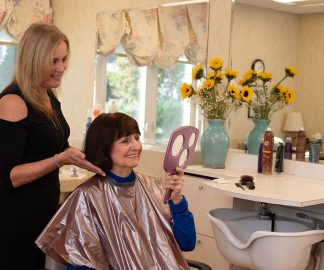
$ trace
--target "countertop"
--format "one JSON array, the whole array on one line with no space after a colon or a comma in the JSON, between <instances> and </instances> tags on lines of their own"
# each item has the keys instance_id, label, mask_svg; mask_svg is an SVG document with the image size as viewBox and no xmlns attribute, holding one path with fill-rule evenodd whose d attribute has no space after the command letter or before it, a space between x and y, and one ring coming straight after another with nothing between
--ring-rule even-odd
<instances>
[{"instance_id":1,"label":"countertop","mask_svg":"<svg viewBox=\"0 0 324 270\"><path fill-rule=\"evenodd\" d=\"M263 175L256 172L257 158L247 154L243 155L238 153L229 153L230 156L228 161L225 165L225 169L218 169L206 168L200 165L195 165L189 166L185 171L186 174L209 178L204 183L205 187L216 192L220 192L228 196L253 201L289 206L302 207L321 204L324 204L324 184L323 165L318 166L304 162L298 162L292 163L290 160L289 168L286 172L278 174L274 171L272 175ZM235 186L235 182L239 182L241 175L249 175L254 176L255 190L250 190L244 186L245 190ZM227 180L227 183L218 183L211 178L223 178ZM301 172L301 167L304 168ZM306 176L309 174L311 177Z\"/></svg>"}]
</instances>

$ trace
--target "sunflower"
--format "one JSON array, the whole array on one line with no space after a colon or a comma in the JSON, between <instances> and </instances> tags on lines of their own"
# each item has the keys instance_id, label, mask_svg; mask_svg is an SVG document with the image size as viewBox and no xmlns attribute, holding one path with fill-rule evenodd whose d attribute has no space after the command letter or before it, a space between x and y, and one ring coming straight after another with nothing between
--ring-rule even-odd
<instances>
[{"instance_id":1,"label":"sunflower","mask_svg":"<svg viewBox=\"0 0 324 270\"><path fill-rule=\"evenodd\" d=\"M268 72L262 72L257 75L259 79L263 81L263 83L265 83L271 80L272 78L272 73Z\"/></svg>"},{"instance_id":2,"label":"sunflower","mask_svg":"<svg viewBox=\"0 0 324 270\"><path fill-rule=\"evenodd\" d=\"M217 58L214 58L210 59L209 64L210 68L216 71L221 69L223 65L223 61L219 58L215 57Z\"/></svg>"},{"instance_id":3,"label":"sunflower","mask_svg":"<svg viewBox=\"0 0 324 270\"><path fill-rule=\"evenodd\" d=\"M286 98L285 100L288 105L289 105L293 103L295 99L295 92L290 88L286 88Z\"/></svg>"},{"instance_id":4,"label":"sunflower","mask_svg":"<svg viewBox=\"0 0 324 270\"><path fill-rule=\"evenodd\" d=\"M209 90L210 90L214 87L215 83L214 80L208 79L209 80L205 80L203 84L203 88Z\"/></svg>"},{"instance_id":5,"label":"sunflower","mask_svg":"<svg viewBox=\"0 0 324 270\"><path fill-rule=\"evenodd\" d=\"M244 73L243 78L244 79L240 80L239 84L243 86L248 85L255 81L255 80L257 76L257 73L253 70L252 69L248 70L248 71Z\"/></svg>"},{"instance_id":6,"label":"sunflower","mask_svg":"<svg viewBox=\"0 0 324 270\"><path fill-rule=\"evenodd\" d=\"M195 81L193 80L198 80L202 78L204 75L204 69L203 65L199 64L201 65L198 65L195 67L194 68L192 71L192 80Z\"/></svg>"},{"instance_id":7,"label":"sunflower","mask_svg":"<svg viewBox=\"0 0 324 270\"><path fill-rule=\"evenodd\" d=\"M231 96L239 100L240 98L241 100L241 95L239 90L238 89L236 85L232 84L230 84L228 90Z\"/></svg>"},{"instance_id":8,"label":"sunflower","mask_svg":"<svg viewBox=\"0 0 324 270\"><path fill-rule=\"evenodd\" d=\"M216 80L217 83L221 82L224 77L224 75L221 71L217 71L215 80Z\"/></svg>"},{"instance_id":9,"label":"sunflower","mask_svg":"<svg viewBox=\"0 0 324 270\"><path fill-rule=\"evenodd\" d=\"M291 77L293 77L297 75L297 71L294 67L290 66L287 66L285 69L286 76Z\"/></svg>"},{"instance_id":10,"label":"sunflower","mask_svg":"<svg viewBox=\"0 0 324 270\"><path fill-rule=\"evenodd\" d=\"M234 79L238 76L238 71L230 68L226 68L225 70L225 74L226 78L230 81Z\"/></svg>"},{"instance_id":11,"label":"sunflower","mask_svg":"<svg viewBox=\"0 0 324 270\"><path fill-rule=\"evenodd\" d=\"M249 101L253 98L254 94L253 90L249 87L248 86L244 86L240 91L241 96L243 101L247 102L251 102Z\"/></svg>"},{"instance_id":12,"label":"sunflower","mask_svg":"<svg viewBox=\"0 0 324 270\"><path fill-rule=\"evenodd\" d=\"M193 90L192 86L186 83L183 83L180 89L180 91L182 99L185 99L189 97L193 94Z\"/></svg>"},{"instance_id":13,"label":"sunflower","mask_svg":"<svg viewBox=\"0 0 324 270\"><path fill-rule=\"evenodd\" d=\"M208 72L207 76L207 80L208 79L214 80L216 76L215 77L215 72Z\"/></svg>"}]
</instances>

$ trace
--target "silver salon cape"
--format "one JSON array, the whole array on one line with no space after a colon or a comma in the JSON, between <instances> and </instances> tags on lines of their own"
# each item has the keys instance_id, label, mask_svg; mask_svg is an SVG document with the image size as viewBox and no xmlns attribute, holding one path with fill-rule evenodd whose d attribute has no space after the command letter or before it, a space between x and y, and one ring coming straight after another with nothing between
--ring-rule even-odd
<instances>
[{"instance_id":1,"label":"silver salon cape","mask_svg":"<svg viewBox=\"0 0 324 270\"><path fill-rule=\"evenodd\" d=\"M113 184L111 179L96 175L79 186L67 199L37 239L36 243L47 255L64 264L68 263L74 266L85 266L99 270L117 269L124 270L165 270L190 269L177 243L172 231L171 217L168 205L163 204L164 191L161 185L160 179L136 173L136 180L130 185L119 185Z\"/></svg>"}]
</instances>

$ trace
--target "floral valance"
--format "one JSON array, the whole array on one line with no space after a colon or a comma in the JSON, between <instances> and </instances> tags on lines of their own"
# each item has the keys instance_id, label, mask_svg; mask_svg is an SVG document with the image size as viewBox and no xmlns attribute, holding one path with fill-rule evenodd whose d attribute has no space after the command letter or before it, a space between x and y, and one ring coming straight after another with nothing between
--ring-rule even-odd
<instances>
[{"instance_id":1,"label":"floral valance","mask_svg":"<svg viewBox=\"0 0 324 270\"><path fill-rule=\"evenodd\" d=\"M208 16L208 3L200 3L198 4L173 6L171 7L160 7L152 9L132 10L128 10L100 13L97 17L98 49L99 53L106 55L113 53L118 45L122 45L130 61L137 66L142 66L154 64L159 67L165 68L169 68L174 66L181 55L186 54L189 60L195 63L206 61L207 52Z\"/></svg>"},{"instance_id":2,"label":"floral valance","mask_svg":"<svg viewBox=\"0 0 324 270\"><path fill-rule=\"evenodd\" d=\"M53 13L50 4L50 0L0 0L0 30L5 28L8 33L18 40L24 31L31 23L38 22L42 22L51 23Z\"/></svg>"}]
</instances>

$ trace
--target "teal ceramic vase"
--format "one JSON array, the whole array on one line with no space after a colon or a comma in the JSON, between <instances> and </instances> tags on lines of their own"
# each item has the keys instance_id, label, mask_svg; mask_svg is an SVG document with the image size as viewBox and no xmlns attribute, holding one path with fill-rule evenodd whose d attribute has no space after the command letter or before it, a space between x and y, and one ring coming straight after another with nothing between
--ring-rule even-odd
<instances>
[{"instance_id":1,"label":"teal ceramic vase","mask_svg":"<svg viewBox=\"0 0 324 270\"><path fill-rule=\"evenodd\" d=\"M257 155L258 154L260 145L263 137L266 130L269 125L270 121L269 120L257 119L252 119L252 120L254 124L253 128L250 131L247 136L247 148L248 154L253 154Z\"/></svg>"},{"instance_id":2,"label":"teal ceramic vase","mask_svg":"<svg viewBox=\"0 0 324 270\"><path fill-rule=\"evenodd\" d=\"M216 168L225 168L225 161L228 153L229 147L229 136L224 127L225 120L215 119L207 119L208 124L208 128L203 131L201 138L202 165L205 167Z\"/></svg>"}]
</instances>

